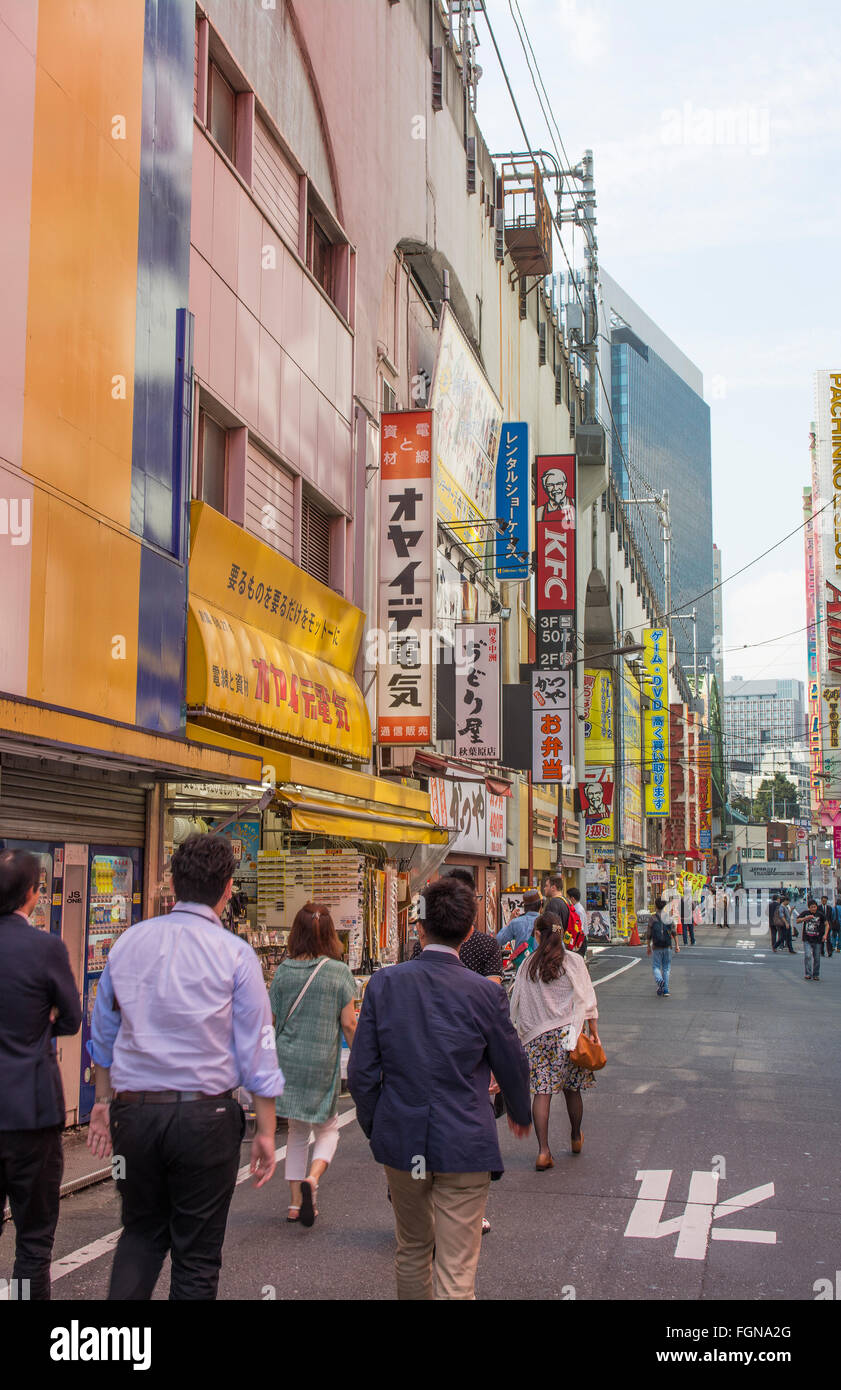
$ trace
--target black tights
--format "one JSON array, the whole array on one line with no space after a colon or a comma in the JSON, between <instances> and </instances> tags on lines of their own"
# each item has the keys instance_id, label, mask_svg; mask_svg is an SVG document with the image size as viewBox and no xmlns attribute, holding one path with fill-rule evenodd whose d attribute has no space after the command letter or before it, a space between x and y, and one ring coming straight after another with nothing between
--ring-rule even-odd
<instances>
[{"instance_id":1,"label":"black tights","mask_svg":"<svg viewBox=\"0 0 841 1390\"><path fill-rule=\"evenodd\" d=\"M540 1153L549 1153L548 1137L550 1108L552 1098L551 1094L536 1094L533 1098L532 1115ZM580 1090L564 1090L564 1096L571 1127L571 1136L574 1141L580 1138L583 1109L583 1100Z\"/></svg>"}]
</instances>

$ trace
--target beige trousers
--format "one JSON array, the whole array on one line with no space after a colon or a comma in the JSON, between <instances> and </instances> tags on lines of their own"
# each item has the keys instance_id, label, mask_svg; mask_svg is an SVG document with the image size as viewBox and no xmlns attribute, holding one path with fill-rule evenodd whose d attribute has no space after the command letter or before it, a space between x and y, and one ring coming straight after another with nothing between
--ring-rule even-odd
<instances>
[{"instance_id":1,"label":"beige trousers","mask_svg":"<svg viewBox=\"0 0 841 1390\"><path fill-rule=\"evenodd\" d=\"M385 1166L393 1206L397 1243L395 1263L398 1300L474 1300L476 1272L481 1248L482 1226L490 1180L490 1172L464 1173L428 1173L424 1178L414 1178L412 1173Z\"/></svg>"}]
</instances>

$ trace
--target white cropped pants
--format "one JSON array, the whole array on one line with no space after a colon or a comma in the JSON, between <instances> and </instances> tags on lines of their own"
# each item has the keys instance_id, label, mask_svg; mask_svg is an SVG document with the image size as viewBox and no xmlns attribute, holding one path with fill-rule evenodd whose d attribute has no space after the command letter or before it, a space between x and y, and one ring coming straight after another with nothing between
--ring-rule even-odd
<instances>
[{"instance_id":1,"label":"white cropped pants","mask_svg":"<svg viewBox=\"0 0 841 1390\"><path fill-rule=\"evenodd\" d=\"M308 1150L313 1134L315 1139L312 1161L322 1160L329 1164L335 1155L339 1137L338 1113L322 1123L316 1124L289 1118L287 1122L288 1126L287 1147L285 1163L285 1177L287 1181L297 1182L306 1178L308 1170Z\"/></svg>"}]
</instances>

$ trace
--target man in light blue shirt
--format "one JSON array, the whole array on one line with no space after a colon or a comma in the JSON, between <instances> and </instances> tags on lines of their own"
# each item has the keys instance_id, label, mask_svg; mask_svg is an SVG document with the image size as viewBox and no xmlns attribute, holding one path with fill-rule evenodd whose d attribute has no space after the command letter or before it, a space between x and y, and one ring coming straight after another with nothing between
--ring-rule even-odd
<instances>
[{"instance_id":1,"label":"man in light blue shirt","mask_svg":"<svg viewBox=\"0 0 841 1390\"><path fill-rule=\"evenodd\" d=\"M520 916L512 918L497 936L497 941L500 946L511 943L515 951L529 940L534 931L534 924L540 913L541 901L538 892L527 892L524 896L523 903L524 911ZM518 960L518 966L525 957L523 952Z\"/></svg>"},{"instance_id":2,"label":"man in light blue shirt","mask_svg":"<svg viewBox=\"0 0 841 1390\"><path fill-rule=\"evenodd\" d=\"M251 1153L251 1170L260 1188L275 1170L275 1098L283 1092L284 1080L278 1068L269 1002L258 958L249 944L224 929L219 917L232 891L234 860L230 842L222 836L191 835L173 855L171 870L177 900L173 913L137 924L115 942L99 984L91 1025L90 1054L96 1065L96 1096L87 1144L101 1158L115 1151L121 1161L117 1183L122 1199L123 1232L116 1248L109 1293L110 1300L150 1299L167 1251L172 1255L170 1299L213 1300L216 1296L227 1216L236 1181L245 1115L232 1093L241 1084L253 1094L258 1126Z\"/></svg>"}]
</instances>

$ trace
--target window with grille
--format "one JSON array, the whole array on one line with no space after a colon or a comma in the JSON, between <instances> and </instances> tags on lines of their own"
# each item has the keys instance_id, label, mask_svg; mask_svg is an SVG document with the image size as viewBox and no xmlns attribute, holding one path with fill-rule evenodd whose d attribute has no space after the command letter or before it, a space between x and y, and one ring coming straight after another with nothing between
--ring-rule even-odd
<instances>
[{"instance_id":1,"label":"window with grille","mask_svg":"<svg viewBox=\"0 0 841 1390\"><path fill-rule=\"evenodd\" d=\"M329 534L331 517L306 495L302 499L301 522L301 568L314 578L325 584L329 584L330 572L330 555Z\"/></svg>"}]
</instances>

